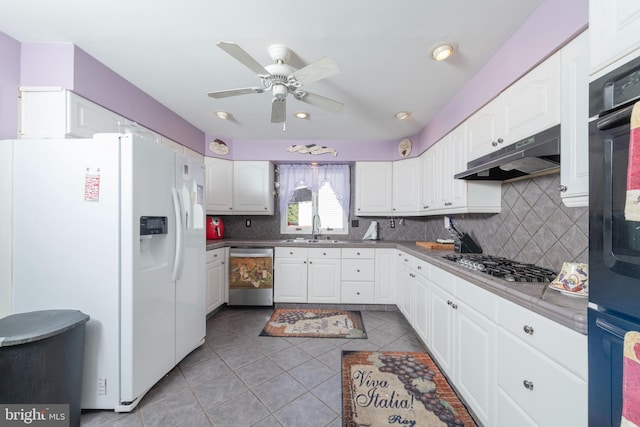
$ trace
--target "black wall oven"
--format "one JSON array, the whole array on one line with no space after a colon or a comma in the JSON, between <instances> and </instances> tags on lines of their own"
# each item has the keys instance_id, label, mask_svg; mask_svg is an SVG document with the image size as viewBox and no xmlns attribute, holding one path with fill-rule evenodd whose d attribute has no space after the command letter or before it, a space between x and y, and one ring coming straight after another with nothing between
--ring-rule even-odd
<instances>
[{"instance_id":1,"label":"black wall oven","mask_svg":"<svg viewBox=\"0 0 640 427\"><path fill-rule=\"evenodd\" d=\"M640 222L626 221L624 214L626 198L631 109L640 98L640 56L590 83L590 116L594 118L589 123L589 298L588 322L589 360L589 426L603 427L620 425L622 409L622 389L623 341L625 332L633 330L640 331Z\"/></svg>"}]
</instances>

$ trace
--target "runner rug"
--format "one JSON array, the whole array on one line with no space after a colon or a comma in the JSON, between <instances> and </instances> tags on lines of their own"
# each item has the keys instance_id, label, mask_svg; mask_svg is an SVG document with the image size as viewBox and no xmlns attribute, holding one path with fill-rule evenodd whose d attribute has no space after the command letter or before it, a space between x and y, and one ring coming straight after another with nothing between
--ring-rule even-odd
<instances>
[{"instance_id":1,"label":"runner rug","mask_svg":"<svg viewBox=\"0 0 640 427\"><path fill-rule=\"evenodd\" d=\"M362 318L359 311L315 309L276 309L260 334L260 336L287 337L343 338L367 338Z\"/></svg>"},{"instance_id":2,"label":"runner rug","mask_svg":"<svg viewBox=\"0 0 640 427\"><path fill-rule=\"evenodd\" d=\"M446 426L450 427L469 426L477 426L472 417L427 353L421 352L384 352L362 351L342 351L342 366L343 426L347 427L366 426L406 426L425 427Z\"/></svg>"}]
</instances>

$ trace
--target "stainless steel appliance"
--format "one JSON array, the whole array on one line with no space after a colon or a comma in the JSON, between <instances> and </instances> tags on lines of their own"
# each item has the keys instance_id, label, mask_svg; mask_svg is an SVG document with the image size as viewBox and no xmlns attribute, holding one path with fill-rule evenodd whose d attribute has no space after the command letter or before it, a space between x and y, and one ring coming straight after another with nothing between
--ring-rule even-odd
<instances>
[{"instance_id":1,"label":"stainless steel appliance","mask_svg":"<svg viewBox=\"0 0 640 427\"><path fill-rule=\"evenodd\" d=\"M535 135L512 144L467 163L468 170L457 174L453 177L458 179L473 180L496 180L501 181L524 177L535 174L551 173L559 171L560 161L560 125L556 125ZM502 141L498 141L492 144L496 145Z\"/></svg>"},{"instance_id":2,"label":"stainless steel appliance","mask_svg":"<svg viewBox=\"0 0 640 427\"><path fill-rule=\"evenodd\" d=\"M245 248L231 247L229 255L229 306L239 305L254 306L273 306L273 248Z\"/></svg>"},{"instance_id":3,"label":"stainless steel appliance","mask_svg":"<svg viewBox=\"0 0 640 427\"><path fill-rule=\"evenodd\" d=\"M551 282L557 277L558 273L552 270L531 264L514 261L501 257L477 254L450 254L442 256L448 260L454 262L463 267L483 273L512 282Z\"/></svg>"},{"instance_id":4,"label":"stainless steel appliance","mask_svg":"<svg viewBox=\"0 0 640 427\"><path fill-rule=\"evenodd\" d=\"M640 58L636 58L590 83L590 107L589 144L589 297L588 324L589 360L589 426L603 427L620 425L622 412L623 352L624 335L628 331L640 331L640 222L628 221L624 217L629 152L631 108L640 98Z\"/></svg>"}]
</instances>

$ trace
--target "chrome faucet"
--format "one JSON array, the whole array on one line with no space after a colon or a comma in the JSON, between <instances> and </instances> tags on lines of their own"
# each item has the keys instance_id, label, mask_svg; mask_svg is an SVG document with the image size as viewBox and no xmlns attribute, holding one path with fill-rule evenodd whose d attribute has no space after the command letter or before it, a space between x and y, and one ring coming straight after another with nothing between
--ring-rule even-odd
<instances>
[{"instance_id":1,"label":"chrome faucet","mask_svg":"<svg viewBox=\"0 0 640 427\"><path fill-rule=\"evenodd\" d=\"M312 218L312 232L311 239L314 240L318 238L319 232L319 228L321 224L320 218L318 214L314 214Z\"/></svg>"}]
</instances>

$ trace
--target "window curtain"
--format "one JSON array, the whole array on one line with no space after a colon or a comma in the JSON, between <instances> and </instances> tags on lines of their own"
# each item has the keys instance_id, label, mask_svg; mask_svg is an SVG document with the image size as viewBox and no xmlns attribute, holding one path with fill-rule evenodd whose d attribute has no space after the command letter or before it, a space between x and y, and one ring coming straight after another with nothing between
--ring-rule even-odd
<instances>
[{"instance_id":1,"label":"window curtain","mask_svg":"<svg viewBox=\"0 0 640 427\"><path fill-rule=\"evenodd\" d=\"M288 204L292 199L296 189L302 187L309 187L313 192L317 192L321 186L328 182L335 193L337 198L346 217L349 218L350 192L350 171L348 165L316 165L294 164L283 164L279 166L279 202L280 212L285 212Z\"/></svg>"}]
</instances>

